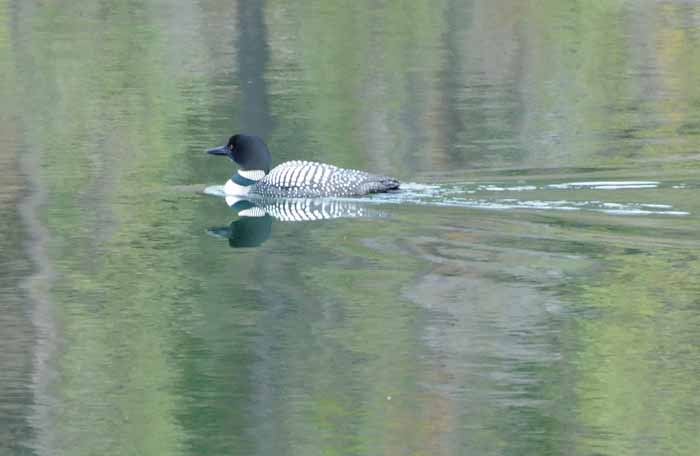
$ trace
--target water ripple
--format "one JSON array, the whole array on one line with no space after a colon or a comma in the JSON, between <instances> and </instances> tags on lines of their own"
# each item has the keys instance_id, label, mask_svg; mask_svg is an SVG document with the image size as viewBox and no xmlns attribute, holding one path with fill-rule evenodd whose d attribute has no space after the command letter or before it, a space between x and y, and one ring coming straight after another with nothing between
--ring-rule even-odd
<instances>
[{"instance_id":1,"label":"water ripple","mask_svg":"<svg viewBox=\"0 0 700 456\"><path fill-rule=\"evenodd\" d=\"M634 216L647 215L686 216L691 215L689 211L676 209L672 204L654 202L624 201L607 201L603 198L579 200L561 198L562 195L574 191L646 190L663 188L682 189L689 188L689 184L683 183L668 184L656 181L591 181L589 182L531 183L519 183L515 185L504 183L423 184L411 182L402 184L399 191L372 195L368 197L344 198L330 198L369 204L409 204L494 210L593 211L612 215ZM494 198L486 195L497 193L527 193L537 191L537 198ZM212 186L205 189L204 193L219 196L225 196L222 186Z\"/></svg>"},{"instance_id":2,"label":"water ripple","mask_svg":"<svg viewBox=\"0 0 700 456\"><path fill-rule=\"evenodd\" d=\"M664 183L656 181L603 181L532 183L520 182L515 185L508 183L473 183L434 185L415 183L402 184L400 192L374 195L370 199L376 202L402 204L416 204L496 210L533 210L586 211L600 212L612 215L627 215L631 216L648 215L683 216L691 215L689 211L675 209L673 205L655 202L625 201L609 201L604 198L613 195L617 197L619 193L602 193L600 198L579 200L560 197L573 191L600 191L645 190L666 188L685 189L692 185L685 183ZM537 198L495 198L487 195L495 193L533 193L537 191ZM639 193L635 193L635 198L639 198Z\"/></svg>"}]
</instances>

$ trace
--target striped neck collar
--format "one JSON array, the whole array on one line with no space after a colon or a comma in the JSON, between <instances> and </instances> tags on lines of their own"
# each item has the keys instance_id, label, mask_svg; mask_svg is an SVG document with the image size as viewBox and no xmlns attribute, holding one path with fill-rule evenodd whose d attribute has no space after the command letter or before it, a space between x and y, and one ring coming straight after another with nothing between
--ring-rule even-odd
<instances>
[{"instance_id":1,"label":"striped neck collar","mask_svg":"<svg viewBox=\"0 0 700 456\"><path fill-rule=\"evenodd\" d=\"M238 174L247 179L253 180L254 181L258 181L264 178L266 174L266 172L262 170L238 170Z\"/></svg>"},{"instance_id":2,"label":"striped neck collar","mask_svg":"<svg viewBox=\"0 0 700 456\"><path fill-rule=\"evenodd\" d=\"M231 180L238 185L246 187L254 184L265 176L265 172L261 170L239 170L232 176Z\"/></svg>"},{"instance_id":3,"label":"striped neck collar","mask_svg":"<svg viewBox=\"0 0 700 456\"><path fill-rule=\"evenodd\" d=\"M236 184L240 186L247 187L255 184L257 181L246 177L241 175L240 172L236 172L231 178L232 181Z\"/></svg>"}]
</instances>

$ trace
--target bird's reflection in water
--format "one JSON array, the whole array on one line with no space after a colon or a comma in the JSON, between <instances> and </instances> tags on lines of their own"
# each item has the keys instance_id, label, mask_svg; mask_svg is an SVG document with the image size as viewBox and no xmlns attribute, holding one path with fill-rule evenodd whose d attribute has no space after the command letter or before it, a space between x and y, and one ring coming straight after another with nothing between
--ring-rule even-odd
<instances>
[{"instance_id":1,"label":"bird's reflection in water","mask_svg":"<svg viewBox=\"0 0 700 456\"><path fill-rule=\"evenodd\" d=\"M284 222L305 222L343 218L379 218L387 216L356 201L352 201L336 199L277 199L273 200L259 199L243 199L227 195L226 202L237 214L239 218L231 222L229 226L208 229L208 233L217 237L227 238L230 246L234 248L256 247L261 245L271 236L273 220Z\"/></svg>"}]
</instances>

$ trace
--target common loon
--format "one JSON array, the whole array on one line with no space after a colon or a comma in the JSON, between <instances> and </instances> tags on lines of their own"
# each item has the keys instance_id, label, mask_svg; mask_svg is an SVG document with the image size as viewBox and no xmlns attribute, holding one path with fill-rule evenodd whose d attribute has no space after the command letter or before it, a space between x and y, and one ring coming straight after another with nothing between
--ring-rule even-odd
<instances>
[{"instance_id":1,"label":"common loon","mask_svg":"<svg viewBox=\"0 0 700 456\"><path fill-rule=\"evenodd\" d=\"M245 195L252 194L264 197L283 198L307 198L341 196L357 196L397 189L400 184L398 180L385 176L380 176L357 170L340 168L332 165L322 163L296 160L283 163L271 169L271 157L267 147L262 139L254 135L236 134L230 138L226 145L206 150L208 154L227 156L241 167L226 183L224 187L225 193L229 195Z\"/></svg>"}]
</instances>

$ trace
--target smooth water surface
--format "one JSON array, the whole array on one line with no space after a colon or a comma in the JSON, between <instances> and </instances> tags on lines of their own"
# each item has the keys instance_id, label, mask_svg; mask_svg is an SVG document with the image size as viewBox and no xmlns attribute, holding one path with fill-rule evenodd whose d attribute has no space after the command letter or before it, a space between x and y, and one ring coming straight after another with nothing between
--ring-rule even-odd
<instances>
[{"instance_id":1,"label":"smooth water surface","mask_svg":"<svg viewBox=\"0 0 700 456\"><path fill-rule=\"evenodd\" d=\"M462 1L396 2L165 0L73 2L49 0L0 0L0 454L26 455L695 455L700 445L700 4L687 1ZM291 159L315 160L397 176L406 184L401 192L309 207L339 215L311 221L300 203L239 217L211 187L223 184L233 170L232 163L203 153L241 130L266 137L276 163Z\"/></svg>"}]
</instances>

